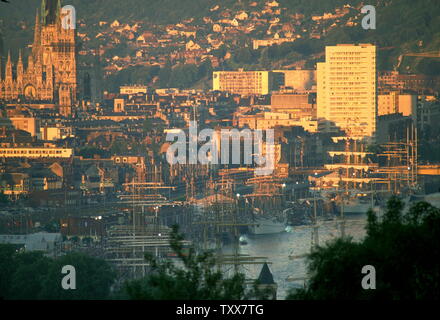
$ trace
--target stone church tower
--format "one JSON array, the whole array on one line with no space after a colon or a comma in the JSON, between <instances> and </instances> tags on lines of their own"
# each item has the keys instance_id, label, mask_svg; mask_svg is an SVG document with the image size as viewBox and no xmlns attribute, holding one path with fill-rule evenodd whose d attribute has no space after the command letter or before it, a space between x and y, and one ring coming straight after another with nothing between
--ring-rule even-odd
<instances>
[{"instance_id":1,"label":"stone church tower","mask_svg":"<svg viewBox=\"0 0 440 320\"><path fill-rule=\"evenodd\" d=\"M0 62L0 100L27 102L54 103L58 105L63 115L70 115L72 106L76 103L77 87L77 77L75 47L75 30L62 27L61 7L60 0L42 0L40 12L37 11L35 24L34 41L32 47L32 51L29 55L26 69L23 64L21 51L13 73L13 65L9 52L5 68L4 77L1 68L2 64Z\"/></svg>"}]
</instances>

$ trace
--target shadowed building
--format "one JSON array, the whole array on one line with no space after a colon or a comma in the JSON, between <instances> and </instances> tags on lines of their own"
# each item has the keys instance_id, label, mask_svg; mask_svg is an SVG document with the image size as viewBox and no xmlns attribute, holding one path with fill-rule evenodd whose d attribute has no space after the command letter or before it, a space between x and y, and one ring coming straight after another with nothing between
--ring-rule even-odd
<instances>
[{"instance_id":1,"label":"shadowed building","mask_svg":"<svg viewBox=\"0 0 440 320\"><path fill-rule=\"evenodd\" d=\"M263 291L267 291L266 290L272 294L272 299L276 301L277 289L277 285L274 281L273 276L269 268L267 263L264 263L264 264L261 271L257 281L259 282L258 289L259 289Z\"/></svg>"}]
</instances>

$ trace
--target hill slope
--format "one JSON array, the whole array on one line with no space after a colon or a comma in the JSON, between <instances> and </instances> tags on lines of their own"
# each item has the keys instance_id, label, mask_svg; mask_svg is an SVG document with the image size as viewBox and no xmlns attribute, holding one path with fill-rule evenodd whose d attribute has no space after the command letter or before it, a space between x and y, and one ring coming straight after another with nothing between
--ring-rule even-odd
<instances>
[{"instance_id":1,"label":"hill slope","mask_svg":"<svg viewBox=\"0 0 440 320\"><path fill-rule=\"evenodd\" d=\"M370 0L369 4L375 5L377 10L377 29L365 31L360 26L354 27L349 27L338 25L330 31L320 40L313 43L316 48L315 52L323 50L325 45L331 45L336 43L365 42L373 42L383 49L380 52L380 67L390 69L396 64L397 58L402 52L417 52L436 51L440 50L440 0ZM69 4L74 5L77 10L77 17L90 25L101 20L110 21L117 19L121 21L143 20L155 23L164 24L177 23L185 19L194 18L199 22L202 17L212 15L211 9L216 5L220 6L220 10L229 9L236 12L240 10L252 11L263 6L266 1L236 0L126 0L122 1L110 0L70 0ZM32 41L32 32L36 10L40 5L40 0L12 0L10 4L0 3L0 30L3 34L4 45L3 56L8 48L16 51ZM303 13L309 21L312 14L321 14L325 12L334 12L334 9L348 3L356 7L363 1L331 0L279 0L280 6L284 8L290 13ZM440 64L438 59L406 58L403 64L403 70L435 73L440 71ZM288 54L275 58L280 60L288 58ZM257 7L250 7L251 2L257 3Z\"/></svg>"}]
</instances>

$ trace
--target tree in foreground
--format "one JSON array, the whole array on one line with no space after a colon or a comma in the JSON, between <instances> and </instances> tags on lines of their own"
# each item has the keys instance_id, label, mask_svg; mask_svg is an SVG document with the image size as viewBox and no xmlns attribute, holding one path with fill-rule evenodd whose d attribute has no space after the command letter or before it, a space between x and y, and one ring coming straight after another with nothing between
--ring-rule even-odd
<instances>
[{"instance_id":1,"label":"tree in foreground","mask_svg":"<svg viewBox=\"0 0 440 320\"><path fill-rule=\"evenodd\" d=\"M256 281L250 290L246 285L245 276L239 273L235 273L231 278L225 278L223 272L217 269L215 256L210 252L197 253L193 247L185 250L182 244L183 236L178 233L177 227L173 227L170 243L171 249L175 252L180 264L179 265L169 260L160 261L150 255L146 255L146 260L150 263L151 269L151 273L142 279L126 282L125 291L129 299L162 300L235 300L258 299L267 299L271 294L269 290L259 289Z\"/></svg>"},{"instance_id":2,"label":"tree in foreground","mask_svg":"<svg viewBox=\"0 0 440 320\"><path fill-rule=\"evenodd\" d=\"M48 268L43 283L42 289L40 293L40 298L54 300L101 300L110 298L110 289L115 280L116 274L110 265L104 260L86 255L82 253L74 252L55 259ZM61 273L62 268L68 265L74 266L76 271L76 290L64 290L61 285L61 281L65 275Z\"/></svg>"},{"instance_id":3,"label":"tree in foreground","mask_svg":"<svg viewBox=\"0 0 440 320\"><path fill-rule=\"evenodd\" d=\"M55 259L47 257L41 252L20 252L15 245L7 244L0 244L0 298L18 300L24 299L29 300L45 299L52 300L59 300L57 299L69 300L108 299L110 292L110 287L114 283L115 273L107 263L106 261L79 253L70 253ZM76 271L76 290L64 290L61 285L62 279L65 275L61 273L62 268L67 265L74 266Z\"/></svg>"},{"instance_id":4,"label":"tree in foreground","mask_svg":"<svg viewBox=\"0 0 440 320\"><path fill-rule=\"evenodd\" d=\"M306 288L293 291L288 295L288 299L374 299L389 300L412 299L440 299L440 210L425 202L420 202L414 205L404 214L403 209L403 204L397 197L393 197L388 202L386 211L380 220L370 209L368 213L367 234L363 241L356 243L350 238L338 239L314 250L308 257L308 270L311 277ZM360 272L365 265L374 266L376 271L376 289L364 290L361 285L362 279L367 275Z\"/></svg>"}]
</instances>

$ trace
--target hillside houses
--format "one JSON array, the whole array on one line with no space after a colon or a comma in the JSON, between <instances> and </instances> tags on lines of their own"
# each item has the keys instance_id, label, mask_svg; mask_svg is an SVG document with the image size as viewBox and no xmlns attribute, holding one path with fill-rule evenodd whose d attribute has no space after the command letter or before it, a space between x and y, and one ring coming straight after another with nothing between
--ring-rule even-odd
<instances>
[{"instance_id":1,"label":"hillside houses","mask_svg":"<svg viewBox=\"0 0 440 320\"><path fill-rule=\"evenodd\" d=\"M163 66L166 61L170 61L174 66L180 63L193 64L199 64L208 58L216 67L234 55L235 50L239 50L245 43L255 50L259 50L263 47L278 45L301 38L313 38L320 39L322 35L332 29L335 21L351 26L357 25L356 17L352 17L351 12L359 14L358 9L347 5L330 12L307 17L299 13L291 13L284 8L276 1L268 1L264 3L252 2L248 7L236 10L217 5L211 8L208 14L198 19L191 18L182 20L172 24L159 25L144 21L124 21L120 19L106 21L101 19L93 26L93 31L79 28L78 34L82 42L82 48L80 52L82 56L94 55L97 47L104 63L103 68L107 76L133 66ZM221 57L212 53L223 47L228 48L227 54Z\"/></svg>"}]
</instances>

